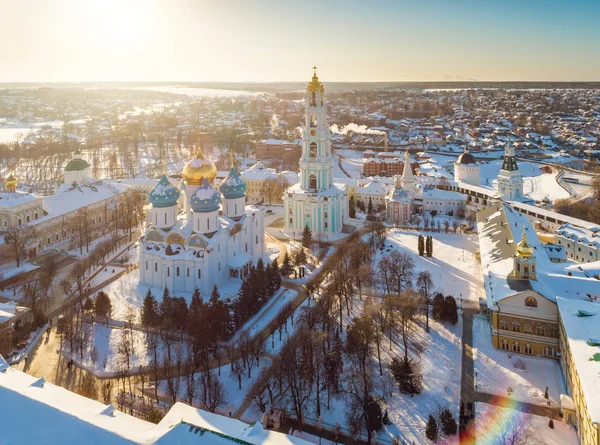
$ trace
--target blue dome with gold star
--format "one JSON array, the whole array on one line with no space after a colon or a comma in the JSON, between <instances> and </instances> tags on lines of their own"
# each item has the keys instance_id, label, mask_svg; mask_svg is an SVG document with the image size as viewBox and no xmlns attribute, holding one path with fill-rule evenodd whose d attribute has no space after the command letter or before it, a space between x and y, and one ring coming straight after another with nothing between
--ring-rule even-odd
<instances>
[{"instance_id":1,"label":"blue dome with gold star","mask_svg":"<svg viewBox=\"0 0 600 445\"><path fill-rule=\"evenodd\" d=\"M203 213L218 210L221 201L221 197L218 191L210 184L206 178L204 178L202 185L193 193L190 199L190 203L193 211Z\"/></svg>"},{"instance_id":2,"label":"blue dome with gold star","mask_svg":"<svg viewBox=\"0 0 600 445\"><path fill-rule=\"evenodd\" d=\"M170 182L165 174L163 174L158 182L149 193L148 198L153 207L170 207L177 204L177 201L180 196L180 191L174 186Z\"/></svg>"},{"instance_id":3,"label":"blue dome with gold star","mask_svg":"<svg viewBox=\"0 0 600 445\"><path fill-rule=\"evenodd\" d=\"M245 182L240 178L234 168L232 167L228 175L221 183L219 189L225 199L232 199L241 198L245 196L247 186Z\"/></svg>"}]
</instances>

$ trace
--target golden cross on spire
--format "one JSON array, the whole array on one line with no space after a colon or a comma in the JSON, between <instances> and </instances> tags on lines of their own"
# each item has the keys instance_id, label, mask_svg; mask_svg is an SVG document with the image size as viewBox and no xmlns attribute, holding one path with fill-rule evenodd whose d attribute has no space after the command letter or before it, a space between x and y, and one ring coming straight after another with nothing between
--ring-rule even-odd
<instances>
[{"instance_id":1,"label":"golden cross on spire","mask_svg":"<svg viewBox=\"0 0 600 445\"><path fill-rule=\"evenodd\" d=\"M313 75L316 76L316 74L317 66L315 65L314 64L312 68L313 70Z\"/></svg>"},{"instance_id":2,"label":"golden cross on spire","mask_svg":"<svg viewBox=\"0 0 600 445\"><path fill-rule=\"evenodd\" d=\"M231 166L233 168L235 168L235 157L234 152L232 148L231 147L229 151Z\"/></svg>"}]
</instances>

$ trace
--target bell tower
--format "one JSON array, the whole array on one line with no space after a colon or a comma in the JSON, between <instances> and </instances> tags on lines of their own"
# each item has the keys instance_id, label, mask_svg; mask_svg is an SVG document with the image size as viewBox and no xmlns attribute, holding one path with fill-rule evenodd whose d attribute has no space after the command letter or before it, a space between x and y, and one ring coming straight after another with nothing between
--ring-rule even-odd
<instances>
[{"instance_id":1,"label":"bell tower","mask_svg":"<svg viewBox=\"0 0 600 445\"><path fill-rule=\"evenodd\" d=\"M317 77L316 71L317 67L313 65L313 76L306 89L305 98L305 123L302 133L302 155L300 161L300 181L303 189L310 192L320 192L326 190L333 184L333 161L330 143L330 132L327 121L324 100L324 87Z\"/></svg>"}]
</instances>

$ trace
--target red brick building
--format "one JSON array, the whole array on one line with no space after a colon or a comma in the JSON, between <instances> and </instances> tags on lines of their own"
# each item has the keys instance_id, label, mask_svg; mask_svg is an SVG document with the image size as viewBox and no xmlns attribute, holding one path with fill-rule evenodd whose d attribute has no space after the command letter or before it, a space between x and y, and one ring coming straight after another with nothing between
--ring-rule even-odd
<instances>
[{"instance_id":1,"label":"red brick building","mask_svg":"<svg viewBox=\"0 0 600 445\"><path fill-rule=\"evenodd\" d=\"M255 150L257 160L265 161L274 159L282 161L284 169L292 169L297 166L301 155L301 146L300 141L292 141L272 139L268 139L256 143Z\"/></svg>"},{"instance_id":2,"label":"red brick building","mask_svg":"<svg viewBox=\"0 0 600 445\"><path fill-rule=\"evenodd\" d=\"M388 176L401 175L405 164L398 158L394 159L385 159L371 158L364 160L363 166L363 174L366 176Z\"/></svg>"}]
</instances>

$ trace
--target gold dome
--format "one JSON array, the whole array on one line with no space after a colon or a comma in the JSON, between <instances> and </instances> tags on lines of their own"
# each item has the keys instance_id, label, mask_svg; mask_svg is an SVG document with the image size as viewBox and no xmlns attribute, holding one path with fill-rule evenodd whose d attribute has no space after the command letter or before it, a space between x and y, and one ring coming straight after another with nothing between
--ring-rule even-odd
<instances>
[{"instance_id":1,"label":"gold dome","mask_svg":"<svg viewBox=\"0 0 600 445\"><path fill-rule=\"evenodd\" d=\"M308 84L307 87L307 91L310 92L324 92L324 87L322 83L319 80L316 74L316 71L317 67L313 65L313 76L311 80Z\"/></svg>"},{"instance_id":2,"label":"gold dome","mask_svg":"<svg viewBox=\"0 0 600 445\"><path fill-rule=\"evenodd\" d=\"M524 231L522 235L522 240L517 245L517 256L523 258L529 258L533 255L533 251L534 249L530 246L528 245L526 235Z\"/></svg>"},{"instance_id":3,"label":"gold dome","mask_svg":"<svg viewBox=\"0 0 600 445\"><path fill-rule=\"evenodd\" d=\"M183 168L182 175L186 185L201 185L205 178L211 183L213 183L217 174L217 170L214 164L204 156L200 148L199 148L194 158L189 161Z\"/></svg>"},{"instance_id":4,"label":"gold dome","mask_svg":"<svg viewBox=\"0 0 600 445\"><path fill-rule=\"evenodd\" d=\"M12 172L11 172L7 178L5 178L4 183L6 189L9 190L15 190L18 183L18 178L16 178Z\"/></svg>"}]
</instances>

